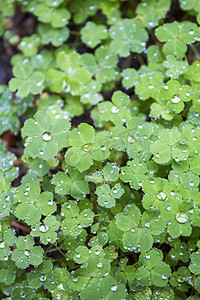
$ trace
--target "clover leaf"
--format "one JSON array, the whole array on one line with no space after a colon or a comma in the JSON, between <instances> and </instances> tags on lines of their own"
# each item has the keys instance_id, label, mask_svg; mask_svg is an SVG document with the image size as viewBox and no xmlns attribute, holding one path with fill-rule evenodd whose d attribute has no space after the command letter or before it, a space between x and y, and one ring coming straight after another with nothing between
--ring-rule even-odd
<instances>
[{"instance_id":1,"label":"clover leaf","mask_svg":"<svg viewBox=\"0 0 200 300\"><path fill-rule=\"evenodd\" d=\"M101 43L101 40L107 39L108 35L106 27L103 25L96 25L95 23L88 21L85 26L81 29L80 34L81 32L81 38L84 44L85 43L88 47L92 48L95 48L97 45Z\"/></svg>"},{"instance_id":2,"label":"clover leaf","mask_svg":"<svg viewBox=\"0 0 200 300\"><path fill-rule=\"evenodd\" d=\"M163 50L166 55L174 55L180 58L184 56L187 49L186 44L189 44L194 42L199 39L198 29L197 25L191 22L187 22L183 24L178 23L180 22L174 21L173 23L169 23L161 26L156 29L156 35L159 41L164 42L166 42L163 47Z\"/></svg>"},{"instance_id":3,"label":"clover leaf","mask_svg":"<svg viewBox=\"0 0 200 300\"><path fill-rule=\"evenodd\" d=\"M89 209L85 209L80 212L82 213L79 213L79 208L75 201L71 200L69 200L69 201L62 205L61 214L65 218L62 223L62 229L64 234L69 235L76 235L80 234L84 230L82 229L89 226L93 223L94 213Z\"/></svg>"},{"instance_id":4,"label":"clover leaf","mask_svg":"<svg viewBox=\"0 0 200 300\"><path fill-rule=\"evenodd\" d=\"M69 138L69 142L72 147L67 150L65 157L66 162L71 166L75 166L81 172L86 170L92 165L93 159L99 161L103 161L111 154L105 145L105 143L109 145L107 142L108 138L106 135L102 134L95 136L95 132L93 127L87 124L82 123L76 128L71 131Z\"/></svg>"},{"instance_id":5,"label":"clover leaf","mask_svg":"<svg viewBox=\"0 0 200 300\"><path fill-rule=\"evenodd\" d=\"M63 8L52 7L44 4L39 4L41 3L37 4L34 10L35 17L36 15L40 21L44 23L49 23L55 28L61 28L66 26L70 17L70 13L67 9Z\"/></svg>"},{"instance_id":6,"label":"clover leaf","mask_svg":"<svg viewBox=\"0 0 200 300\"><path fill-rule=\"evenodd\" d=\"M66 174L63 172L58 172L53 178L51 182L56 185L55 186L55 190L57 194L64 195L70 193L72 197L80 199L84 199L86 194L89 192L88 184L83 180L82 181L83 175L76 171L71 168L69 170L70 177Z\"/></svg>"},{"instance_id":7,"label":"clover leaf","mask_svg":"<svg viewBox=\"0 0 200 300\"><path fill-rule=\"evenodd\" d=\"M27 279L32 289L36 290L43 286L47 289L51 290L55 288L57 281L57 277L53 270L53 265L51 261L50 260L46 260L32 271L32 272L28 274Z\"/></svg>"},{"instance_id":8,"label":"clover leaf","mask_svg":"<svg viewBox=\"0 0 200 300\"><path fill-rule=\"evenodd\" d=\"M137 14L140 19L144 23L145 27L151 28L157 26L159 23L165 16L170 7L170 1L166 1L160 0L161 1L152 0L154 1L147 0L149 1L142 1L137 7Z\"/></svg>"},{"instance_id":9,"label":"clover leaf","mask_svg":"<svg viewBox=\"0 0 200 300\"><path fill-rule=\"evenodd\" d=\"M67 27L59 28L54 28L50 26L52 25L46 24L39 24L37 28L38 33L40 37L40 40L42 44L46 45L50 43L54 46L57 47L62 45L64 41L65 41L68 39L69 35L69 30Z\"/></svg>"},{"instance_id":10,"label":"clover leaf","mask_svg":"<svg viewBox=\"0 0 200 300\"><path fill-rule=\"evenodd\" d=\"M30 37L26 37L22 39L19 45L19 49L23 52L24 55L29 57L30 56L37 54L38 50L38 47L40 43L40 38L35 34Z\"/></svg>"},{"instance_id":11,"label":"clover leaf","mask_svg":"<svg viewBox=\"0 0 200 300\"><path fill-rule=\"evenodd\" d=\"M29 156L34 157L32 158L38 157L47 160L53 159L57 154L61 147L65 147L68 146L68 133L70 126L69 120L64 119L60 119L55 121L55 123L52 123L50 116L44 113L39 111L34 116L34 117L27 120L24 125L23 132L23 137L26 138L26 150Z\"/></svg>"},{"instance_id":12,"label":"clover leaf","mask_svg":"<svg viewBox=\"0 0 200 300\"><path fill-rule=\"evenodd\" d=\"M60 51L57 55L56 61L58 66L63 72L59 73L63 73L66 77L67 92L68 90L73 95L79 95L81 89L85 84L89 83L91 79L91 75L89 71L82 60L81 61L81 56L75 51L66 52L64 51ZM58 72L59 71L54 70L54 72ZM48 70L47 77L49 72ZM60 89L59 92L61 91Z\"/></svg>"},{"instance_id":13,"label":"clover leaf","mask_svg":"<svg viewBox=\"0 0 200 300\"><path fill-rule=\"evenodd\" d=\"M30 265L30 264L36 266L41 264L42 262L43 255L44 251L40 246L32 246L34 245L34 241L32 237L30 236L26 236L28 237L19 237L16 243L16 245L17 249L14 250L12 254L11 259L16 262L17 267L24 269Z\"/></svg>"},{"instance_id":14,"label":"clover leaf","mask_svg":"<svg viewBox=\"0 0 200 300\"><path fill-rule=\"evenodd\" d=\"M86 1L78 0L74 2L70 2L70 11L73 12L73 19L76 24L78 24L82 23L90 16L96 15L95 14L98 8L98 4L99 4L97 0L88 0Z\"/></svg>"},{"instance_id":15,"label":"clover leaf","mask_svg":"<svg viewBox=\"0 0 200 300\"><path fill-rule=\"evenodd\" d=\"M95 57L98 64L98 65L95 76L96 76L96 80L101 83L105 83L117 78L118 73L116 68L117 66L117 54L111 50L108 46L104 46L102 45L96 49L95 53Z\"/></svg>"},{"instance_id":16,"label":"clover leaf","mask_svg":"<svg viewBox=\"0 0 200 300\"><path fill-rule=\"evenodd\" d=\"M25 97L26 96L30 93L34 95L41 93L44 88L44 80L45 78L43 73L38 71L34 71L33 67L29 62L25 61L21 64L16 64L13 68L13 73L15 77L10 80L9 85L10 90L13 91L13 92L17 90L17 96L21 97Z\"/></svg>"},{"instance_id":17,"label":"clover leaf","mask_svg":"<svg viewBox=\"0 0 200 300\"><path fill-rule=\"evenodd\" d=\"M109 185L108 184L104 184L102 185L97 187L96 192L98 196L98 197L97 201L100 206L108 208L114 207L116 202L116 199L118 199L123 195L124 191L120 184L117 184L111 189Z\"/></svg>"},{"instance_id":18,"label":"clover leaf","mask_svg":"<svg viewBox=\"0 0 200 300\"><path fill-rule=\"evenodd\" d=\"M54 201L53 202L53 197L52 193L48 192L44 192L40 194L40 188L38 183L34 182L31 182L24 185L20 185L18 189L15 194L14 203L19 203L16 208L15 213L16 217L23 220L29 225L33 225L39 222L41 215L46 215L54 213L56 209L56 205Z\"/></svg>"},{"instance_id":19,"label":"clover leaf","mask_svg":"<svg viewBox=\"0 0 200 300\"><path fill-rule=\"evenodd\" d=\"M124 20L120 21L115 24L111 26L109 33L112 40L110 45L112 51L118 53L120 56L125 57L129 56L131 51L132 52L140 53L144 51L148 37L146 30L143 28L142 24L139 20L133 19L122 19Z\"/></svg>"},{"instance_id":20,"label":"clover leaf","mask_svg":"<svg viewBox=\"0 0 200 300\"><path fill-rule=\"evenodd\" d=\"M151 282L152 281L154 285L160 287L165 286L167 281L171 274L171 270L169 266L165 263L161 261L163 256L161 251L153 249L151 250L145 254L141 254L139 258L143 266L144 267L139 267L136 272L135 277L140 280L141 278L142 280L141 284L143 284L147 287Z\"/></svg>"},{"instance_id":21,"label":"clover leaf","mask_svg":"<svg viewBox=\"0 0 200 300\"><path fill-rule=\"evenodd\" d=\"M46 216L42 223L38 223L33 226L32 227L31 236L36 237L40 237L40 241L45 245L46 245L49 243L53 243L55 242L57 238L57 233L55 232L59 229L60 225L60 222L56 220L56 217L54 216Z\"/></svg>"},{"instance_id":22,"label":"clover leaf","mask_svg":"<svg viewBox=\"0 0 200 300\"><path fill-rule=\"evenodd\" d=\"M124 248L126 251L141 252L147 252L152 246L153 242L153 238L152 236L146 229L142 228L136 228L123 234L122 240Z\"/></svg>"}]
</instances>

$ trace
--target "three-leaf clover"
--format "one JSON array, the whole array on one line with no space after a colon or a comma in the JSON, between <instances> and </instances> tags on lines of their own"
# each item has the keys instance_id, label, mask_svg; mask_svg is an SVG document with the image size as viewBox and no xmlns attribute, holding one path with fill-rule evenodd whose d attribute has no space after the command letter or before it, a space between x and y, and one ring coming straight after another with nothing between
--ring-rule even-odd
<instances>
[{"instance_id":1,"label":"three-leaf clover","mask_svg":"<svg viewBox=\"0 0 200 300\"><path fill-rule=\"evenodd\" d=\"M122 19L124 20L118 22L115 24L111 26L109 33L112 40L110 46L112 51L118 53L121 57L126 57L130 55L130 52L134 52L139 53L143 52L146 46L146 42L148 38L148 35L142 24L139 20L135 19Z\"/></svg>"},{"instance_id":2,"label":"three-leaf clover","mask_svg":"<svg viewBox=\"0 0 200 300\"><path fill-rule=\"evenodd\" d=\"M101 43L101 40L107 39L108 35L108 33L106 27L103 25L96 25L95 23L88 21L85 26L81 29L80 34L81 32L81 38L84 44L85 43L88 47L92 48L95 48L97 45Z\"/></svg>"},{"instance_id":3,"label":"three-leaf clover","mask_svg":"<svg viewBox=\"0 0 200 300\"><path fill-rule=\"evenodd\" d=\"M34 158L38 157L47 160L53 159L57 154L59 150L63 147L68 147L68 135L70 127L69 121L65 119L58 119L53 124L49 115L39 111L34 116L34 118L31 118L26 121L23 128L23 136L26 140L26 150L29 156Z\"/></svg>"},{"instance_id":4,"label":"three-leaf clover","mask_svg":"<svg viewBox=\"0 0 200 300\"><path fill-rule=\"evenodd\" d=\"M34 95L41 93L44 88L44 82L45 78L43 73L39 71L34 71L33 67L30 63L25 60L21 63L17 64L13 67L13 74L15 77L10 80L9 84L10 90L14 92L15 91L17 90L17 96L22 97L24 97L31 93Z\"/></svg>"},{"instance_id":5,"label":"three-leaf clover","mask_svg":"<svg viewBox=\"0 0 200 300\"><path fill-rule=\"evenodd\" d=\"M100 206L108 208L114 207L116 203L116 199L118 199L123 195L124 191L120 184L117 184L111 189L109 185L107 184L102 184L102 185L97 187L96 192L96 193L98 196L98 197L97 201Z\"/></svg>"}]
</instances>

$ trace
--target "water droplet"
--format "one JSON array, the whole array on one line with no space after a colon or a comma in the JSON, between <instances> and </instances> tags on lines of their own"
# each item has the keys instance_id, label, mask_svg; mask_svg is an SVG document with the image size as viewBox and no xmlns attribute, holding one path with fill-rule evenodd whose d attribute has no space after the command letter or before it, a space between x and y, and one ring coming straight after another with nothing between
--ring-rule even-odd
<instances>
[{"instance_id":1,"label":"water droplet","mask_svg":"<svg viewBox=\"0 0 200 300\"><path fill-rule=\"evenodd\" d=\"M47 142L48 140L49 142L52 138L52 137L50 132L46 132L42 135L42 139Z\"/></svg>"},{"instance_id":2,"label":"water droplet","mask_svg":"<svg viewBox=\"0 0 200 300\"><path fill-rule=\"evenodd\" d=\"M163 200L166 198L166 194L164 192L160 192L157 196L158 199Z\"/></svg>"},{"instance_id":3,"label":"water droplet","mask_svg":"<svg viewBox=\"0 0 200 300\"><path fill-rule=\"evenodd\" d=\"M83 151L88 152L91 150L91 144L87 144L83 146L82 149Z\"/></svg>"},{"instance_id":4,"label":"water droplet","mask_svg":"<svg viewBox=\"0 0 200 300\"><path fill-rule=\"evenodd\" d=\"M170 100L174 103L178 103L182 100L177 96L176 96Z\"/></svg>"},{"instance_id":5,"label":"water droplet","mask_svg":"<svg viewBox=\"0 0 200 300\"><path fill-rule=\"evenodd\" d=\"M1 242L0 245L1 250L3 248L5 248L5 242Z\"/></svg>"},{"instance_id":6,"label":"water droplet","mask_svg":"<svg viewBox=\"0 0 200 300\"><path fill-rule=\"evenodd\" d=\"M29 250L28 252L27 249L24 253L25 256L30 256Z\"/></svg>"},{"instance_id":7,"label":"water droplet","mask_svg":"<svg viewBox=\"0 0 200 300\"><path fill-rule=\"evenodd\" d=\"M49 206L53 205L53 200L49 200L51 201L48 201L48 205L51 205Z\"/></svg>"},{"instance_id":8,"label":"water droplet","mask_svg":"<svg viewBox=\"0 0 200 300\"><path fill-rule=\"evenodd\" d=\"M154 87L154 85L149 85L148 87L149 89L153 89Z\"/></svg>"},{"instance_id":9,"label":"water droplet","mask_svg":"<svg viewBox=\"0 0 200 300\"><path fill-rule=\"evenodd\" d=\"M168 278L167 277L164 273L162 276L163 281L164 280Z\"/></svg>"},{"instance_id":10,"label":"water droplet","mask_svg":"<svg viewBox=\"0 0 200 300\"><path fill-rule=\"evenodd\" d=\"M111 289L113 292L117 291L117 287L118 289L117 285L115 285L111 287Z\"/></svg>"},{"instance_id":11,"label":"water droplet","mask_svg":"<svg viewBox=\"0 0 200 300\"><path fill-rule=\"evenodd\" d=\"M133 143L134 142L134 138L130 136L128 138L128 143Z\"/></svg>"},{"instance_id":12,"label":"water droplet","mask_svg":"<svg viewBox=\"0 0 200 300\"><path fill-rule=\"evenodd\" d=\"M20 298L25 298L26 296L27 295L23 292L20 293Z\"/></svg>"},{"instance_id":13,"label":"water droplet","mask_svg":"<svg viewBox=\"0 0 200 300\"><path fill-rule=\"evenodd\" d=\"M167 205L166 204L166 209L167 211L171 210L171 206Z\"/></svg>"},{"instance_id":14,"label":"water droplet","mask_svg":"<svg viewBox=\"0 0 200 300\"><path fill-rule=\"evenodd\" d=\"M42 169L42 164L40 164L38 165L39 169Z\"/></svg>"},{"instance_id":15,"label":"water droplet","mask_svg":"<svg viewBox=\"0 0 200 300\"><path fill-rule=\"evenodd\" d=\"M103 151L107 150L106 149L106 146L102 146L101 149Z\"/></svg>"},{"instance_id":16,"label":"water droplet","mask_svg":"<svg viewBox=\"0 0 200 300\"><path fill-rule=\"evenodd\" d=\"M76 254L76 258L80 259L79 258L82 256L80 254Z\"/></svg>"},{"instance_id":17,"label":"water droplet","mask_svg":"<svg viewBox=\"0 0 200 300\"><path fill-rule=\"evenodd\" d=\"M186 223L188 221L188 217L186 213L177 213L176 216L176 220L180 223Z\"/></svg>"},{"instance_id":18,"label":"water droplet","mask_svg":"<svg viewBox=\"0 0 200 300\"><path fill-rule=\"evenodd\" d=\"M9 201L10 200L10 196L6 196L5 199L5 201Z\"/></svg>"},{"instance_id":19,"label":"water droplet","mask_svg":"<svg viewBox=\"0 0 200 300\"><path fill-rule=\"evenodd\" d=\"M102 263L98 263L97 266L98 268L102 268L103 264L102 266Z\"/></svg>"},{"instance_id":20,"label":"water droplet","mask_svg":"<svg viewBox=\"0 0 200 300\"><path fill-rule=\"evenodd\" d=\"M49 228L47 226L43 225L41 225L39 229L41 233L42 232L47 232Z\"/></svg>"},{"instance_id":21,"label":"water droplet","mask_svg":"<svg viewBox=\"0 0 200 300\"><path fill-rule=\"evenodd\" d=\"M114 113L118 113L119 111L119 109L115 106L114 105L111 109L111 112Z\"/></svg>"},{"instance_id":22,"label":"water droplet","mask_svg":"<svg viewBox=\"0 0 200 300\"><path fill-rule=\"evenodd\" d=\"M43 282L46 280L46 276L44 275L43 274L40 278L40 281Z\"/></svg>"},{"instance_id":23,"label":"water droplet","mask_svg":"<svg viewBox=\"0 0 200 300\"><path fill-rule=\"evenodd\" d=\"M41 149L39 152L40 155L43 155L44 153L43 149L42 151Z\"/></svg>"}]
</instances>

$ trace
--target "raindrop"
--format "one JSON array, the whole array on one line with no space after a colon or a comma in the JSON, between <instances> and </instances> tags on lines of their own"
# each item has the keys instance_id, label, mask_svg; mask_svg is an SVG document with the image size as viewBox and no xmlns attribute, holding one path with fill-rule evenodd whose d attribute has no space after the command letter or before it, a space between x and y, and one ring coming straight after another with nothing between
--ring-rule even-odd
<instances>
[{"instance_id":1,"label":"raindrop","mask_svg":"<svg viewBox=\"0 0 200 300\"><path fill-rule=\"evenodd\" d=\"M91 145L89 144L87 144L83 146L82 149L83 151L88 152L91 150Z\"/></svg>"},{"instance_id":2,"label":"raindrop","mask_svg":"<svg viewBox=\"0 0 200 300\"><path fill-rule=\"evenodd\" d=\"M106 146L102 146L101 149L103 151L107 150L106 149Z\"/></svg>"},{"instance_id":3,"label":"raindrop","mask_svg":"<svg viewBox=\"0 0 200 300\"><path fill-rule=\"evenodd\" d=\"M98 268L102 268L102 263L98 263L97 266Z\"/></svg>"},{"instance_id":4,"label":"raindrop","mask_svg":"<svg viewBox=\"0 0 200 300\"><path fill-rule=\"evenodd\" d=\"M111 287L111 289L113 292L117 291L117 287L118 289L117 285L115 285Z\"/></svg>"},{"instance_id":5,"label":"raindrop","mask_svg":"<svg viewBox=\"0 0 200 300\"><path fill-rule=\"evenodd\" d=\"M25 256L30 256L29 250L28 252L27 249L24 253Z\"/></svg>"},{"instance_id":6,"label":"raindrop","mask_svg":"<svg viewBox=\"0 0 200 300\"><path fill-rule=\"evenodd\" d=\"M178 103L182 100L177 96L176 96L170 100L174 103Z\"/></svg>"},{"instance_id":7,"label":"raindrop","mask_svg":"<svg viewBox=\"0 0 200 300\"><path fill-rule=\"evenodd\" d=\"M49 142L52 138L52 137L50 132L46 132L42 135L42 139L47 142L48 140Z\"/></svg>"},{"instance_id":8,"label":"raindrop","mask_svg":"<svg viewBox=\"0 0 200 300\"><path fill-rule=\"evenodd\" d=\"M41 225L39 229L41 233L42 232L47 232L49 228L47 226Z\"/></svg>"},{"instance_id":9,"label":"raindrop","mask_svg":"<svg viewBox=\"0 0 200 300\"><path fill-rule=\"evenodd\" d=\"M171 206L167 205L166 204L166 209L167 211L171 210Z\"/></svg>"},{"instance_id":10,"label":"raindrop","mask_svg":"<svg viewBox=\"0 0 200 300\"><path fill-rule=\"evenodd\" d=\"M114 105L111 109L111 112L114 113L118 113L119 111L119 109L115 106Z\"/></svg>"},{"instance_id":11,"label":"raindrop","mask_svg":"<svg viewBox=\"0 0 200 300\"><path fill-rule=\"evenodd\" d=\"M188 221L188 217L186 213L177 213L176 216L176 220L180 223L186 223Z\"/></svg>"},{"instance_id":12,"label":"raindrop","mask_svg":"<svg viewBox=\"0 0 200 300\"><path fill-rule=\"evenodd\" d=\"M26 296L27 295L23 292L20 293L20 298L25 298Z\"/></svg>"},{"instance_id":13,"label":"raindrop","mask_svg":"<svg viewBox=\"0 0 200 300\"><path fill-rule=\"evenodd\" d=\"M43 155L44 153L43 149L42 151L41 149L39 152L40 155Z\"/></svg>"},{"instance_id":14,"label":"raindrop","mask_svg":"<svg viewBox=\"0 0 200 300\"><path fill-rule=\"evenodd\" d=\"M162 276L163 281L164 280L168 278L167 277L164 273Z\"/></svg>"},{"instance_id":15,"label":"raindrop","mask_svg":"<svg viewBox=\"0 0 200 300\"><path fill-rule=\"evenodd\" d=\"M1 250L3 248L5 248L5 242L1 242L0 245Z\"/></svg>"},{"instance_id":16,"label":"raindrop","mask_svg":"<svg viewBox=\"0 0 200 300\"><path fill-rule=\"evenodd\" d=\"M46 280L46 276L44 275L43 274L40 278L40 281L43 282Z\"/></svg>"}]
</instances>

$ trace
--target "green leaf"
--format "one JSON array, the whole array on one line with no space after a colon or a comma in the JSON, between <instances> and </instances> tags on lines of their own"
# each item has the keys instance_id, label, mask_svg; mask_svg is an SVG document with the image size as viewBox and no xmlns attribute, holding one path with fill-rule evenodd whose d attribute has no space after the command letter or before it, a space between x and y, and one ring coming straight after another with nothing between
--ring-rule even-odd
<instances>
[{"instance_id":1,"label":"green leaf","mask_svg":"<svg viewBox=\"0 0 200 300\"><path fill-rule=\"evenodd\" d=\"M124 20L120 21L112 26L111 25L110 31L109 33L112 40L111 43L111 50L114 52L118 53L120 56L125 57L129 56L131 50L131 52L133 52L140 53L144 51L148 37L146 30L143 27L139 20L133 19L122 19Z\"/></svg>"},{"instance_id":2,"label":"green leaf","mask_svg":"<svg viewBox=\"0 0 200 300\"><path fill-rule=\"evenodd\" d=\"M88 21L85 26L81 29L80 34L81 32L81 38L84 44L85 43L88 47L92 48L95 48L97 45L101 43L101 41L108 38L108 35L106 27L103 25L96 25L95 23Z\"/></svg>"},{"instance_id":3,"label":"green leaf","mask_svg":"<svg viewBox=\"0 0 200 300\"><path fill-rule=\"evenodd\" d=\"M34 95L41 93L44 88L44 80L45 78L43 73L38 71L34 71L32 66L29 62L25 62L22 64L18 64L14 66L13 71L15 78L12 78L9 83L10 90L14 92L15 91L17 90L17 96L22 97L24 97L31 93Z\"/></svg>"},{"instance_id":4,"label":"green leaf","mask_svg":"<svg viewBox=\"0 0 200 300\"><path fill-rule=\"evenodd\" d=\"M87 247L83 246L79 246L75 251L74 257L74 261L79 264L85 263L89 258L89 251Z\"/></svg>"},{"instance_id":5,"label":"green leaf","mask_svg":"<svg viewBox=\"0 0 200 300\"><path fill-rule=\"evenodd\" d=\"M122 240L124 248L128 251L141 252L146 252L152 247L153 241L152 235L146 230L143 228L134 228L136 229L132 229L131 232L124 233Z\"/></svg>"},{"instance_id":6,"label":"green leaf","mask_svg":"<svg viewBox=\"0 0 200 300\"><path fill-rule=\"evenodd\" d=\"M137 227L140 222L141 213L139 209L136 205L130 204L124 208L124 212L116 215L116 224L119 229L123 231L129 231L132 229Z\"/></svg>"}]
</instances>

